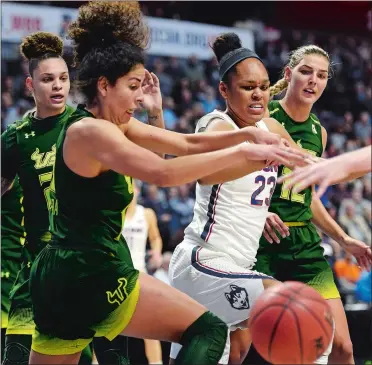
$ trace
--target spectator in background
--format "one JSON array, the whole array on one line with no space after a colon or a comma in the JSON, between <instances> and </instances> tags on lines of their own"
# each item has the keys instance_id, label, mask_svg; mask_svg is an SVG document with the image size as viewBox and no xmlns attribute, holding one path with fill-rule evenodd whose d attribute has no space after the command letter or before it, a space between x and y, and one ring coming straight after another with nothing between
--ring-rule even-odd
<instances>
[{"instance_id":1,"label":"spectator in background","mask_svg":"<svg viewBox=\"0 0 372 365\"><path fill-rule=\"evenodd\" d=\"M174 130L177 122L177 117L174 110L175 110L175 104L173 98L169 97L165 97L163 100L163 116L165 124L166 129L173 130Z\"/></svg>"},{"instance_id":2,"label":"spectator in background","mask_svg":"<svg viewBox=\"0 0 372 365\"><path fill-rule=\"evenodd\" d=\"M370 143L371 135L371 115L366 111L360 113L359 120L355 123L354 130L356 137L364 141L368 141L367 142L368 145Z\"/></svg>"},{"instance_id":3,"label":"spectator in background","mask_svg":"<svg viewBox=\"0 0 372 365\"><path fill-rule=\"evenodd\" d=\"M161 87L162 94L165 96L170 96L173 88L174 82L171 76L165 72L165 66L164 61L160 58L155 58L153 64L154 72L157 76L159 79Z\"/></svg>"},{"instance_id":4,"label":"spectator in background","mask_svg":"<svg viewBox=\"0 0 372 365\"><path fill-rule=\"evenodd\" d=\"M205 76L204 68L203 64L199 61L196 55L192 55L188 60L185 66L185 74L192 84L196 82L196 81L204 78Z\"/></svg>"},{"instance_id":5,"label":"spectator in background","mask_svg":"<svg viewBox=\"0 0 372 365\"><path fill-rule=\"evenodd\" d=\"M211 87L207 87L204 95L201 95L201 102L203 107L204 113L202 114L206 114L211 112L219 107L219 104L216 98L216 91Z\"/></svg>"},{"instance_id":6,"label":"spectator in background","mask_svg":"<svg viewBox=\"0 0 372 365\"><path fill-rule=\"evenodd\" d=\"M185 77L185 72L184 67L181 66L180 61L177 57L170 57L167 68L166 69L166 73L169 75L171 75L174 81L177 82L181 79Z\"/></svg>"},{"instance_id":7,"label":"spectator in background","mask_svg":"<svg viewBox=\"0 0 372 365\"><path fill-rule=\"evenodd\" d=\"M369 227L361 215L356 214L356 204L352 201L347 201L344 205L345 212L342 216L341 214L339 219L340 223L344 228L347 234L358 240L362 241L370 245L371 243L371 239Z\"/></svg>"},{"instance_id":8,"label":"spectator in background","mask_svg":"<svg viewBox=\"0 0 372 365\"><path fill-rule=\"evenodd\" d=\"M169 230L168 225L172 218L170 212L169 206L166 195L163 190L159 189L156 185L150 184L144 184L145 189L145 193L141 203L145 207L154 210L158 219L158 225L161 236L163 240L163 246L166 246L169 240Z\"/></svg>"},{"instance_id":9,"label":"spectator in background","mask_svg":"<svg viewBox=\"0 0 372 365\"><path fill-rule=\"evenodd\" d=\"M334 265L334 270L338 279L348 284L355 286L356 282L358 281L360 277L361 271L357 264L353 256L345 252L344 258L337 260Z\"/></svg>"},{"instance_id":10,"label":"spectator in background","mask_svg":"<svg viewBox=\"0 0 372 365\"><path fill-rule=\"evenodd\" d=\"M341 204L340 206L339 215L340 217L345 215L346 206L350 203L351 203L354 208L355 212L356 215L359 216L363 217L364 216L365 208L367 208L371 206L371 202L365 199L364 200L362 193L361 188L358 188L357 185L362 184L360 180L356 180L354 183L354 187L352 191L351 196L349 199L344 199Z\"/></svg>"}]
</instances>

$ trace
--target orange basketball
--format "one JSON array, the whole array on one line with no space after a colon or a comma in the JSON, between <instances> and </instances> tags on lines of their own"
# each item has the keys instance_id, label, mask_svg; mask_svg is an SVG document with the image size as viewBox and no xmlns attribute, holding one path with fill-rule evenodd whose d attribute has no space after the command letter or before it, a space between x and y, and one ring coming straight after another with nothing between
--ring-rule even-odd
<instances>
[{"instance_id":1,"label":"orange basketball","mask_svg":"<svg viewBox=\"0 0 372 365\"><path fill-rule=\"evenodd\" d=\"M280 285L267 289L254 304L250 315L249 324L251 331L253 344L260 355L267 361L274 364L311 364L325 352L332 340L333 327L331 311L327 303L318 292L303 283L295 282L286 282Z\"/></svg>"}]
</instances>

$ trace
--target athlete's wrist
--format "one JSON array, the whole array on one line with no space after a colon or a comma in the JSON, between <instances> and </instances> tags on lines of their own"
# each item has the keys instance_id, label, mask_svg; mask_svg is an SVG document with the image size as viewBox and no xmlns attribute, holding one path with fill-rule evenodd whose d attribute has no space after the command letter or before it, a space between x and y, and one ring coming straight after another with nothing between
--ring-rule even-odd
<instances>
[{"instance_id":1,"label":"athlete's wrist","mask_svg":"<svg viewBox=\"0 0 372 365\"><path fill-rule=\"evenodd\" d=\"M251 141L255 142L256 140L256 135L258 128L252 126L248 126L241 129L240 131L244 134L246 142L247 141Z\"/></svg>"},{"instance_id":2,"label":"athlete's wrist","mask_svg":"<svg viewBox=\"0 0 372 365\"><path fill-rule=\"evenodd\" d=\"M338 234L339 237L335 240L341 245L339 246L345 247L343 246L347 245L347 242L349 238L349 236L343 231Z\"/></svg>"}]
</instances>

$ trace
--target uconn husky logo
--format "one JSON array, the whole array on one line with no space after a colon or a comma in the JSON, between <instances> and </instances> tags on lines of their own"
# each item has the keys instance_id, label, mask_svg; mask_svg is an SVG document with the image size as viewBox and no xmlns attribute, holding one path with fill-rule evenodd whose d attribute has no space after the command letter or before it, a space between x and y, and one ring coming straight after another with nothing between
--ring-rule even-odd
<instances>
[{"instance_id":1,"label":"uconn husky logo","mask_svg":"<svg viewBox=\"0 0 372 365\"><path fill-rule=\"evenodd\" d=\"M225 293L225 297L229 302L232 307L239 310L248 309L250 308L248 296L246 289L235 285L230 285L230 289L231 289L230 293Z\"/></svg>"}]
</instances>

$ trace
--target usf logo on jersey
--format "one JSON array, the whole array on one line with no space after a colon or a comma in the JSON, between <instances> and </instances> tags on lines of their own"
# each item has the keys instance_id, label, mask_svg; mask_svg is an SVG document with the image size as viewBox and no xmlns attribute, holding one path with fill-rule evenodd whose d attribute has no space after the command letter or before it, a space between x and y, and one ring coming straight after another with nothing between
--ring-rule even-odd
<instances>
[{"instance_id":1,"label":"usf logo on jersey","mask_svg":"<svg viewBox=\"0 0 372 365\"><path fill-rule=\"evenodd\" d=\"M225 297L229 302L232 307L239 310L248 309L250 308L250 306L246 289L235 285L230 285L230 289L231 289L230 293L225 293Z\"/></svg>"},{"instance_id":2,"label":"usf logo on jersey","mask_svg":"<svg viewBox=\"0 0 372 365\"><path fill-rule=\"evenodd\" d=\"M56 152L56 145L52 145L52 150L41 154L38 148L32 153L31 158L34 162L35 160L35 166L34 164L35 169L41 169L46 167L53 166L55 162Z\"/></svg>"},{"instance_id":3,"label":"usf logo on jersey","mask_svg":"<svg viewBox=\"0 0 372 365\"><path fill-rule=\"evenodd\" d=\"M31 133L25 133L25 138L28 139L30 137L35 137L35 135L36 135L34 131L29 132Z\"/></svg>"},{"instance_id":4,"label":"usf logo on jersey","mask_svg":"<svg viewBox=\"0 0 372 365\"><path fill-rule=\"evenodd\" d=\"M316 128L314 124L312 124L312 132L315 134L317 134L317 132Z\"/></svg>"},{"instance_id":5,"label":"usf logo on jersey","mask_svg":"<svg viewBox=\"0 0 372 365\"><path fill-rule=\"evenodd\" d=\"M123 278L119 278L118 281L119 285L115 291L113 292L108 291L106 292L108 301L111 305L115 303L119 305L124 302L127 297L128 297L127 288L127 279Z\"/></svg>"}]
</instances>

